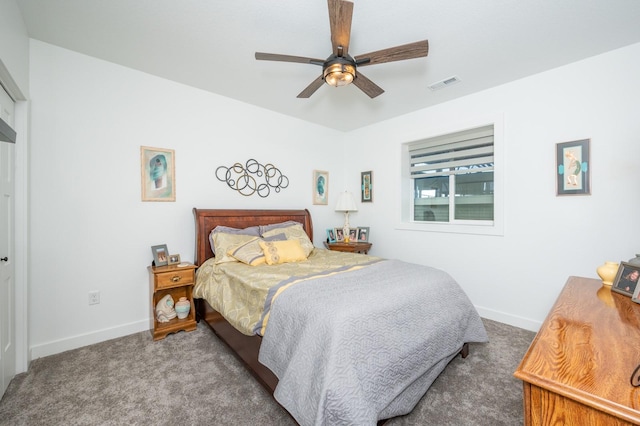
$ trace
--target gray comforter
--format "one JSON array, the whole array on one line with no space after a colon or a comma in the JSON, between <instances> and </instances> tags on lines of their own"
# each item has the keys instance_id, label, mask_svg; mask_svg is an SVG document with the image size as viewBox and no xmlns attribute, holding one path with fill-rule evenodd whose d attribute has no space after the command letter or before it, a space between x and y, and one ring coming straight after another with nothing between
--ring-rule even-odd
<instances>
[{"instance_id":1,"label":"gray comforter","mask_svg":"<svg viewBox=\"0 0 640 426\"><path fill-rule=\"evenodd\" d=\"M487 342L487 336L479 315L462 289L447 273L433 268L386 259L360 270L304 282L288 289L271 306L271 317L262 342L259 360L276 374L279 380L274 396L301 425L373 425L379 420L409 413L465 342Z\"/></svg>"}]
</instances>

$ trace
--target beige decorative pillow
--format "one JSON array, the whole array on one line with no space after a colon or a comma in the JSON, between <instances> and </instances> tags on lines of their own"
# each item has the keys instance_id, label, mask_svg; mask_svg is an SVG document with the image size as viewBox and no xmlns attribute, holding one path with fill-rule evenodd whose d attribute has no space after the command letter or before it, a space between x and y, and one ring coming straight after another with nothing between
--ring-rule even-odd
<instances>
[{"instance_id":1,"label":"beige decorative pillow","mask_svg":"<svg viewBox=\"0 0 640 426\"><path fill-rule=\"evenodd\" d=\"M299 240L295 239L283 241L260 241L258 242L263 251L267 265L273 265L306 260L307 256L300 244Z\"/></svg>"},{"instance_id":2,"label":"beige decorative pillow","mask_svg":"<svg viewBox=\"0 0 640 426\"><path fill-rule=\"evenodd\" d=\"M289 240L298 240L305 254L305 259L312 252L314 248L313 244L304 230L301 224L296 223L289 226L270 230L262 234L262 237L266 239L271 236L280 233L284 233L288 241Z\"/></svg>"},{"instance_id":3,"label":"beige decorative pillow","mask_svg":"<svg viewBox=\"0 0 640 426\"><path fill-rule=\"evenodd\" d=\"M238 234L231 234L222 232L212 233L212 238L215 249L216 257L215 264L218 264L228 262L236 262L237 259L228 254L229 248L246 243L258 237L255 236Z\"/></svg>"},{"instance_id":4,"label":"beige decorative pillow","mask_svg":"<svg viewBox=\"0 0 640 426\"><path fill-rule=\"evenodd\" d=\"M258 237L256 237L251 240L241 244L233 246L228 250L227 254L241 262L251 266L257 266L265 263L266 261L262 247L258 244L262 240Z\"/></svg>"},{"instance_id":5,"label":"beige decorative pillow","mask_svg":"<svg viewBox=\"0 0 640 426\"><path fill-rule=\"evenodd\" d=\"M242 229L234 228L226 226L219 225L214 228L211 232L209 236L209 240L212 251L215 256L216 250L213 237L217 233L235 234L248 235L260 237L260 227L258 226L249 227Z\"/></svg>"}]
</instances>

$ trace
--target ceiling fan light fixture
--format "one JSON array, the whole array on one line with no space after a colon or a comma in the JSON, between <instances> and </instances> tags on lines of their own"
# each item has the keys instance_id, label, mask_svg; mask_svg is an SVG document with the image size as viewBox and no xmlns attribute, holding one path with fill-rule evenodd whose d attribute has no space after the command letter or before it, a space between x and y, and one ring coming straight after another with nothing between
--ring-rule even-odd
<instances>
[{"instance_id":1,"label":"ceiling fan light fixture","mask_svg":"<svg viewBox=\"0 0 640 426\"><path fill-rule=\"evenodd\" d=\"M325 82L330 85L336 87L345 86L353 82L355 75L356 67L350 64L339 63L335 63L326 67L323 72Z\"/></svg>"}]
</instances>

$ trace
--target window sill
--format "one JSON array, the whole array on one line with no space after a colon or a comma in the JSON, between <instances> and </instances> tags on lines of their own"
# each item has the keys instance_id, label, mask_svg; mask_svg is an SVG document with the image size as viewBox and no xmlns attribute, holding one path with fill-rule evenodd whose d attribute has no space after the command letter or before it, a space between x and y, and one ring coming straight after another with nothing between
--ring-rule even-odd
<instances>
[{"instance_id":1,"label":"window sill","mask_svg":"<svg viewBox=\"0 0 640 426\"><path fill-rule=\"evenodd\" d=\"M471 224L449 223L439 222L435 223L417 222L400 222L396 224L395 229L401 230L425 232L436 232L445 233L468 234L498 236L503 236L504 232L503 227L498 224L494 221L486 224L481 224L477 223Z\"/></svg>"}]
</instances>

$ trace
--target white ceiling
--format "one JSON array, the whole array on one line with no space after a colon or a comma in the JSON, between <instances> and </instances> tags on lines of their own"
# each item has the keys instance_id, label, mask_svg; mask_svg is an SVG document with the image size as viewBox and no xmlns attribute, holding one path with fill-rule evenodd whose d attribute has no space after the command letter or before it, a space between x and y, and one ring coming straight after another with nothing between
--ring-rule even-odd
<instances>
[{"instance_id":1,"label":"white ceiling","mask_svg":"<svg viewBox=\"0 0 640 426\"><path fill-rule=\"evenodd\" d=\"M537 73L640 41L640 0L355 0L349 53L353 56L424 39L430 40L429 57L365 67L363 73L386 91L372 100L353 85L341 88L322 86L310 99L297 99L297 94L322 73L321 67L309 64L256 61L253 54L257 51L326 59L331 53L327 0L16 0L22 12L30 37L49 43L314 123L344 131L351 130ZM428 85L456 75L462 82L438 91L430 91Z\"/></svg>"}]
</instances>

